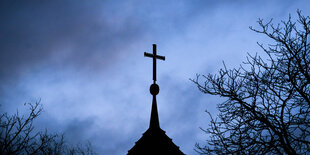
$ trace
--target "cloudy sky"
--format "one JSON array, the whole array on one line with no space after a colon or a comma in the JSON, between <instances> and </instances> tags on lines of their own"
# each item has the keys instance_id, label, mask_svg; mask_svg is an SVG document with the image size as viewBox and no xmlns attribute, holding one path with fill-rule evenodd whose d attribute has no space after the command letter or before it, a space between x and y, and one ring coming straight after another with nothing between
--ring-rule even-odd
<instances>
[{"instance_id":1,"label":"cloudy sky","mask_svg":"<svg viewBox=\"0 0 310 155\"><path fill-rule=\"evenodd\" d=\"M259 28L256 22L260 17L267 21L273 18L275 23L288 19L289 12L295 18L297 9L301 9L304 15L310 15L310 1L269 0L261 1L225 0L220 1L212 0L155 0L145 1L135 0L131 1L95 0L58 0L8 1L0 1L0 112L14 113L17 109L24 113L24 102L35 102L40 100L45 110L35 124L38 129L47 128L49 132L63 132L70 143L82 143L90 141L96 151L100 154L123 155L129 150L148 128L152 98L149 92L149 86L152 82L152 60L143 56L144 51L151 52L153 43L157 44L158 54L166 56L166 61L159 61L157 75L160 92L157 98L160 123L162 128L173 141L185 153L190 155L195 154L194 147L195 143L203 143L208 137L198 127L207 128L209 119L204 111L209 110L216 116L216 104L224 99L202 94L188 78L195 78L196 73L203 74L216 73L224 61L229 68L236 67L244 60L247 54L262 54L262 50L258 48L256 42L269 42L268 38L249 30L249 26Z\"/></svg>"}]
</instances>

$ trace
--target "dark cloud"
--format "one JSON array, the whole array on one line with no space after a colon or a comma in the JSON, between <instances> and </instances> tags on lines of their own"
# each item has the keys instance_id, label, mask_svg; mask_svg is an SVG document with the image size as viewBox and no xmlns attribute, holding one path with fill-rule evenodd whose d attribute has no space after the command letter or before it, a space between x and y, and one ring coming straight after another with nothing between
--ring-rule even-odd
<instances>
[{"instance_id":1,"label":"dark cloud","mask_svg":"<svg viewBox=\"0 0 310 155\"><path fill-rule=\"evenodd\" d=\"M188 22L190 17L186 16L193 10L183 11L188 7L182 2L177 3L173 12L171 6L164 3L137 3L123 2L123 3L96 1L89 2L85 1L25 1L21 2L13 1L8 2L2 2L1 9L1 18L2 24L0 25L1 57L1 70L3 75L9 72L8 70L13 70L20 67L45 62L50 57L57 56L63 63L83 66L88 61L99 55L105 61L111 60L112 53L119 52L137 38L141 39L144 33L154 31L169 30L178 32L177 27L181 27ZM62 50L71 50L71 53ZM164 27L158 28L162 23Z\"/></svg>"},{"instance_id":2,"label":"dark cloud","mask_svg":"<svg viewBox=\"0 0 310 155\"><path fill-rule=\"evenodd\" d=\"M1 5L1 16L0 20L3 21L0 27L0 40L1 44L0 49L1 53L0 62L1 78L2 80L9 76L17 76L18 72L30 66L41 65L46 63L50 66L61 67L67 66L83 68L94 67L99 65L104 66L109 65L114 58L115 53L120 52L123 46L127 46L134 39L141 36L141 25L134 23L129 19L118 19L118 17L113 17L113 12L104 12L106 6L104 2L95 1L91 3L84 1L31 1L17 2L13 1ZM120 20L119 25L115 25L107 20L111 15L114 21ZM95 62L100 60L95 57L103 58L99 62ZM118 26L121 28L114 29Z\"/></svg>"}]
</instances>

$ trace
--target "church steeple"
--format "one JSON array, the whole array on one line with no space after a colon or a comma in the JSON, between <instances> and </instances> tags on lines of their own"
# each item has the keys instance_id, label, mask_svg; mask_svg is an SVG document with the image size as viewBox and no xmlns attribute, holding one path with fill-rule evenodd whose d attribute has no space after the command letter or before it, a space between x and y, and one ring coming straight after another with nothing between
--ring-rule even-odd
<instances>
[{"instance_id":1,"label":"church steeple","mask_svg":"<svg viewBox=\"0 0 310 155\"><path fill-rule=\"evenodd\" d=\"M152 104L151 116L150 121L149 128L143 135L128 152L128 155L180 155L184 155L184 153L179 150L179 147L175 145L172 141L172 139L167 136L164 131L160 128L158 114L156 96L159 92L159 87L156 83L156 59L166 60L164 56L160 56L156 54L156 44L153 44L153 54L147 53L145 51L144 56L145 56L153 58L153 83L150 87L150 93L153 95Z\"/></svg>"},{"instance_id":2,"label":"church steeple","mask_svg":"<svg viewBox=\"0 0 310 155\"><path fill-rule=\"evenodd\" d=\"M157 107L156 96L159 92L159 87L156 83L156 59L165 60L165 57L163 56L157 55L157 51L156 44L153 44L153 54L151 54L146 52L145 51L144 56L153 58L153 83L150 87L150 93L153 95L152 104L151 116L149 128L160 128L159 123L158 112Z\"/></svg>"}]
</instances>

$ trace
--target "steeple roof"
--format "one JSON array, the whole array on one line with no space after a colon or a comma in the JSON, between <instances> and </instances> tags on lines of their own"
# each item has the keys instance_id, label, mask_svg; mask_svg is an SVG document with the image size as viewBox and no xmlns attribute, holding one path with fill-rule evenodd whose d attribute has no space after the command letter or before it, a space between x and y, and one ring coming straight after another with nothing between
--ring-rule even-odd
<instances>
[{"instance_id":1,"label":"steeple roof","mask_svg":"<svg viewBox=\"0 0 310 155\"><path fill-rule=\"evenodd\" d=\"M180 155L184 155L184 153L180 151L178 146L177 146L173 143L171 138L168 137L165 133L165 131L160 128L159 123L159 122L156 99L156 95L153 95L152 107L151 114L150 124L148 129L143 135L135 144L135 146L131 148L128 152L128 155Z\"/></svg>"},{"instance_id":2,"label":"steeple roof","mask_svg":"<svg viewBox=\"0 0 310 155\"><path fill-rule=\"evenodd\" d=\"M153 129L149 128L143 135L135 144L135 146L131 148L128 152L128 155L184 155L184 153L180 151L178 146L175 145L172 141L172 139L167 136L163 130L159 128L155 129Z\"/></svg>"}]
</instances>

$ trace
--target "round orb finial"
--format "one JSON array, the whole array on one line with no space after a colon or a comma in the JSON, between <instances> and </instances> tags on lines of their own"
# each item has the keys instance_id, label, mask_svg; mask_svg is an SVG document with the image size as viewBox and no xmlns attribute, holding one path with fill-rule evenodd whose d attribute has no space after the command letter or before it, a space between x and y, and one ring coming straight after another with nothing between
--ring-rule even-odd
<instances>
[{"instance_id":1,"label":"round orb finial","mask_svg":"<svg viewBox=\"0 0 310 155\"><path fill-rule=\"evenodd\" d=\"M156 84L152 84L150 87L150 93L153 95L157 95L159 92L159 86Z\"/></svg>"}]
</instances>

